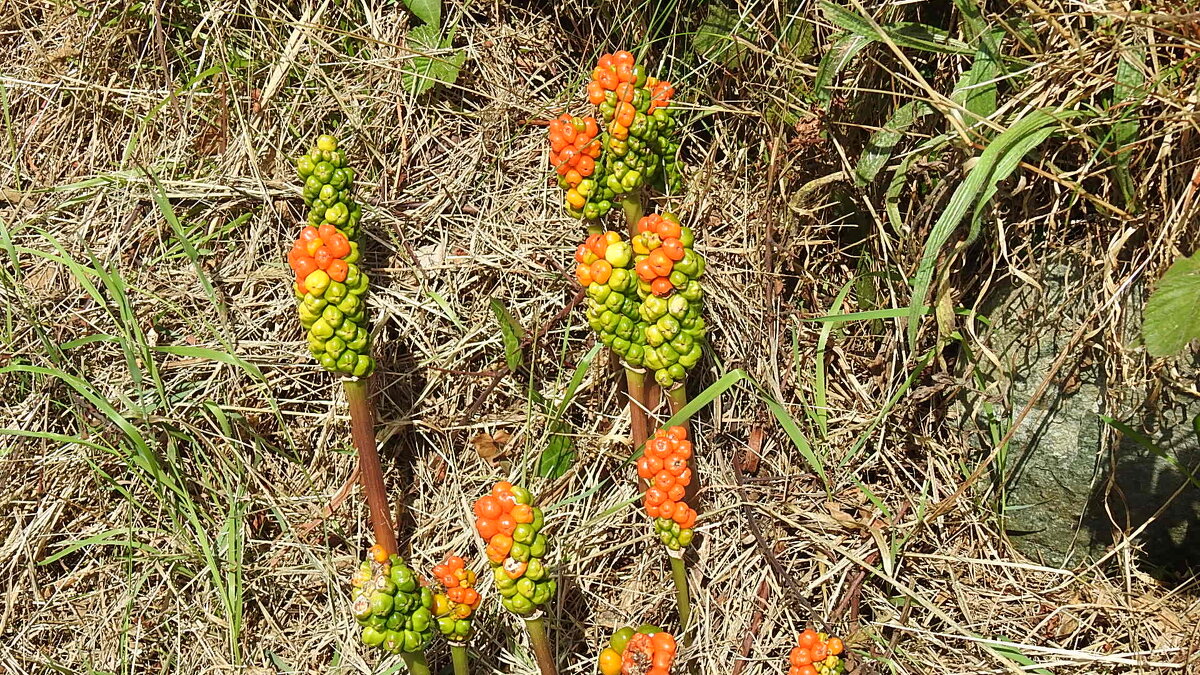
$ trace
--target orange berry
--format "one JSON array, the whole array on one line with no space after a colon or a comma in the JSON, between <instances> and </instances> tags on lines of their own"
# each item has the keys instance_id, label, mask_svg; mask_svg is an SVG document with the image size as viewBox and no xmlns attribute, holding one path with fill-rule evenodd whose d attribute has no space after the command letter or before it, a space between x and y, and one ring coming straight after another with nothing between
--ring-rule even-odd
<instances>
[{"instance_id":1,"label":"orange berry","mask_svg":"<svg viewBox=\"0 0 1200 675\"><path fill-rule=\"evenodd\" d=\"M327 244L338 233L336 227L330 223L322 223L318 229L318 236Z\"/></svg>"},{"instance_id":2,"label":"orange berry","mask_svg":"<svg viewBox=\"0 0 1200 675\"><path fill-rule=\"evenodd\" d=\"M658 670L668 673L672 664L674 654L656 650L652 657L652 667L651 671Z\"/></svg>"},{"instance_id":3,"label":"orange berry","mask_svg":"<svg viewBox=\"0 0 1200 675\"><path fill-rule=\"evenodd\" d=\"M333 258L327 247L322 246L321 248L316 251L313 257L318 267L323 270L327 269Z\"/></svg>"},{"instance_id":4,"label":"orange berry","mask_svg":"<svg viewBox=\"0 0 1200 675\"><path fill-rule=\"evenodd\" d=\"M663 469L675 476L679 476L682 472L688 468L688 464L686 460L676 455L666 459L663 463Z\"/></svg>"},{"instance_id":5,"label":"orange berry","mask_svg":"<svg viewBox=\"0 0 1200 675\"><path fill-rule=\"evenodd\" d=\"M689 441L684 440L682 441L676 441L673 450L674 455L686 460L692 457L693 451L693 444Z\"/></svg>"},{"instance_id":6,"label":"orange berry","mask_svg":"<svg viewBox=\"0 0 1200 675\"><path fill-rule=\"evenodd\" d=\"M596 283L605 284L610 278L612 271L612 266L606 259L601 259L591 264L591 274L593 279Z\"/></svg>"},{"instance_id":7,"label":"orange berry","mask_svg":"<svg viewBox=\"0 0 1200 675\"><path fill-rule=\"evenodd\" d=\"M648 515L652 518L656 518L661 517L661 510L660 505L655 505L647 504L645 508Z\"/></svg>"},{"instance_id":8,"label":"orange berry","mask_svg":"<svg viewBox=\"0 0 1200 675\"><path fill-rule=\"evenodd\" d=\"M668 500L669 494L656 487L649 487L645 493L645 499L647 504L651 505L658 506Z\"/></svg>"},{"instance_id":9,"label":"orange berry","mask_svg":"<svg viewBox=\"0 0 1200 675\"><path fill-rule=\"evenodd\" d=\"M479 534L483 539L490 541L499 531L498 526L495 520L481 518L476 520L476 527Z\"/></svg>"},{"instance_id":10,"label":"orange berry","mask_svg":"<svg viewBox=\"0 0 1200 675\"><path fill-rule=\"evenodd\" d=\"M595 73L602 88L606 90L615 90L619 84L619 80L615 71L610 69L606 69L602 70L599 70Z\"/></svg>"},{"instance_id":11,"label":"orange berry","mask_svg":"<svg viewBox=\"0 0 1200 675\"><path fill-rule=\"evenodd\" d=\"M299 237L299 241L307 245L310 242L319 238L319 232L317 228L310 225L302 229Z\"/></svg>"},{"instance_id":12,"label":"orange berry","mask_svg":"<svg viewBox=\"0 0 1200 675\"><path fill-rule=\"evenodd\" d=\"M645 282L650 283L659 276L652 268L647 258L639 261L635 265L635 271L641 280Z\"/></svg>"},{"instance_id":13,"label":"orange berry","mask_svg":"<svg viewBox=\"0 0 1200 675\"><path fill-rule=\"evenodd\" d=\"M671 455L672 449L669 440L661 437L655 437L646 443L646 453L657 458L664 459Z\"/></svg>"},{"instance_id":14,"label":"orange berry","mask_svg":"<svg viewBox=\"0 0 1200 675\"><path fill-rule=\"evenodd\" d=\"M819 675L815 667L811 665L802 666L799 670L800 675Z\"/></svg>"},{"instance_id":15,"label":"orange berry","mask_svg":"<svg viewBox=\"0 0 1200 675\"><path fill-rule=\"evenodd\" d=\"M297 262L293 265L293 269L297 274L298 277L305 278L318 268L316 261L312 257L305 255L304 257L298 258Z\"/></svg>"},{"instance_id":16,"label":"orange berry","mask_svg":"<svg viewBox=\"0 0 1200 675\"><path fill-rule=\"evenodd\" d=\"M790 666L788 671L788 675L801 675L801 671L799 667L795 666Z\"/></svg>"},{"instance_id":17,"label":"orange berry","mask_svg":"<svg viewBox=\"0 0 1200 675\"><path fill-rule=\"evenodd\" d=\"M585 288L591 285L592 281L590 268L585 265L581 264L576 267L576 276L580 284Z\"/></svg>"},{"instance_id":18,"label":"orange berry","mask_svg":"<svg viewBox=\"0 0 1200 675\"><path fill-rule=\"evenodd\" d=\"M687 506L681 502L677 502L677 506L671 518L683 528L684 523L686 523L690 515L691 511L690 507Z\"/></svg>"},{"instance_id":19,"label":"orange berry","mask_svg":"<svg viewBox=\"0 0 1200 675\"><path fill-rule=\"evenodd\" d=\"M515 530L517 524L513 517L509 514L504 514L497 521L498 527L501 533L511 537Z\"/></svg>"},{"instance_id":20,"label":"orange berry","mask_svg":"<svg viewBox=\"0 0 1200 675\"><path fill-rule=\"evenodd\" d=\"M446 577L449 572L449 567L445 564L435 565L432 569L432 573L439 578Z\"/></svg>"},{"instance_id":21,"label":"orange berry","mask_svg":"<svg viewBox=\"0 0 1200 675\"><path fill-rule=\"evenodd\" d=\"M693 475L692 469L688 468L682 471L679 475L675 477L675 482L686 487L686 486L690 485Z\"/></svg>"},{"instance_id":22,"label":"orange berry","mask_svg":"<svg viewBox=\"0 0 1200 675\"><path fill-rule=\"evenodd\" d=\"M828 653L836 656L841 654L844 650L844 643L840 638L835 637L828 639L827 646Z\"/></svg>"},{"instance_id":23,"label":"orange berry","mask_svg":"<svg viewBox=\"0 0 1200 675\"><path fill-rule=\"evenodd\" d=\"M685 250L680 240L676 238L664 238L661 249L669 259L676 262L682 260L685 255Z\"/></svg>"},{"instance_id":24,"label":"orange berry","mask_svg":"<svg viewBox=\"0 0 1200 675\"><path fill-rule=\"evenodd\" d=\"M662 651L674 655L677 649L677 644L675 638L670 633L664 632L659 632L651 636L651 642L655 651Z\"/></svg>"},{"instance_id":25,"label":"orange berry","mask_svg":"<svg viewBox=\"0 0 1200 675\"><path fill-rule=\"evenodd\" d=\"M612 53L612 64L618 67L623 64L627 64L631 66L634 64L634 58L631 52L623 50Z\"/></svg>"},{"instance_id":26,"label":"orange berry","mask_svg":"<svg viewBox=\"0 0 1200 675\"><path fill-rule=\"evenodd\" d=\"M474 505L474 514L480 518L487 519L494 519L499 517L503 511L500 502L495 496L487 495L477 500Z\"/></svg>"},{"instance_id":27,"label":"orange berry","mask_svg":"<svg viewBox=\"0 0 1200 675\"><path fill-rule=\"evenodd\" d=\"M593 81L587 85L587 95L589 102L595 105L603 104L605 97L604 89L599 82Z\"/></svg>"},{"instance_id":28,"label":"orange berry","mask_svg":"<svg viewBox=\"0 0 1200 675\"><path fill-rule=\"evenodd\" d=\"M666 436L671 439L677 441L682 441L686 440L688 435L685 427L677 425L669 428L665 432Z\"/></svg>"},{"instance_id":29,"label":"orange berry","mask_svg":"<svg viewBox=\"0 0 1200 675\"><path fill-rule=\"evenodd\" d=\"M677 484L670 487L667 492L667 497L674 501L679 501L683 499L686 493L686 489L684 486ZM656 487L651 489L657 489Z\"/></svg>"},{"instance_id":30,"label":"orange berry","mask_svg":"<svg viewBox=\"0 0 1200 675\"><path fill-rule=\"evenodd\" d=\"M679 523L682 530L683 529L692 529L695 525L697 514L694 509L689 508L687 517L684 522Z\"/></svg>"},{"instance_id":31,"label":"orange berry","mask_svg":"<svg viewBox=\"0 0 1200 675\"><path fill-rule=\"evenodd\" d=\"M480 597L479 592L472 588L465 588L462 602L473 607L479 603Z\"/></svg>"},{"instance_id":32,"label":"orange berry","mask_svg":"<svg viewBox=\"0 0 1200 675\"><path fill-rule=\"evenodd\" d=\"M680 504L670 500L664 500L659 506L660 517L665 518L672 518Z\"/></svg>"},{"instance_id":33,"label":"orange berry","mask_svg":"<svg viewBox=\"0 0 1200 675\"><path fill-rule=\"evenodd\" d=\"M534 519L533 515L532 506L525 504L516 504L513 508L511 514L514 521L519 524L525 524L532 523Z\"/></svg>"},{"instance_id":34,"label":"orange berry","mask_svg":"<svg viewBox=\"0 0 1200 675\"><path fill-rule=\"evenodd\" d=\"M372 560L381 564L388 561L389 555L384 547L378 544L375 544L368 549L368 553Z\"/></svg>"},{"instance_id":35,"label":"orange berry","mask_svg":"<svg viewBox=\"0 0 1200 675\"><path fill-rule=\"evenodd\" d=\"M654 482L655 486L663 489L667 489L676 483L676 477L664 470L665 471L660 471L655 475Z\"/></svg>"},{"instance_id":36,"label":"orange berry","mask_svg":"<svg viewBox=\"0 0 1200 675\"><path fill-rule=\"evenodd\" d=\"M506 556L511 550L513 543L513 541L511 537L502 532L492 537L489 545Z\"/></svg>"},{"instance_id":37,"label":"orange berry","mask_svg":"<svg viewBox=\"0 0 1200 675\"><path fill-rule=\"evenodd\" d=\"M668 295L674 290L674 286L668 278L664 276L659 276L651 284L651 291L657 296L663 297Z\"/></svg>"},{"instance_id":38,"label":"orange berry","mask_svg":"<svg viewBox=\"0 0 1200 675\"><path fill-rule=\"evenodd\" d=\"M807 629L801 633L798 638L798 645L802 647L811 648L812 645L818 642L818 635L813 629Z\"/></svg>"},{"instance_id":39,"label":"orange berry","mask_svg":"<svg viewBox=\"0 0 1200 675\"><path fill-rule=\"evenodd\" d=\"M810 649L810 653L814 662L819 662L824 660L828 655L828 651L826 645L819 642L816 642Z\"/></svg>"},{"instance_id":40,"label":"orange berry","mask_svg":"<svg viewBox=\"0 0 1200 675\"><path fill-rule=\"evenodd\" d=\"M327 270L328 275L333 281L340 282L344 282L348 275L348 265L344 260L336 258L330 261Z\"/></svg>"},{"instance_id":41,"label":"orange berry","mask_svg":"<svg viewBox=\"0 0 1200 675\"><path fill-rule=\"evenodd\" d=\"M646 476L647 480L651 479L664 469L664 465L662 460L655 456L646 457L647 463L648 475Z\"/></svg>"},{"instance_id":42,"label":"orange berry","mask_svg":"<svg viewBox=\"0 0 1200 675\"><path fill-rule=\"evenodd\" d=\"M671 220L665 218L661 218L657 225L656 231L663 240L672 239L679 239L681 235L681 226Z\"/></svg>"}]
</instances>

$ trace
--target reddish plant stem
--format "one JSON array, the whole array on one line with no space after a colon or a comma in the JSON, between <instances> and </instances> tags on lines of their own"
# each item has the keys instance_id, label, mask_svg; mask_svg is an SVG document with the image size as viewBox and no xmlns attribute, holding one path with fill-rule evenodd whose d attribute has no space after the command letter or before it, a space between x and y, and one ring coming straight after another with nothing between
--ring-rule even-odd
<instances>
[{"instance_id":1,"label":"reddish plant stem","mask_svg":"<svg viewBox=\"0 0 1200 675\"><path fill-rule=\"evenodd\" d=\"M644 407L645 391L645 371L625 367L629 413L631 426L631 440L632 448L635 453L641 449L649 437L647 413ZM647 482L639 474L638 485L640 491L644 492L648 486Z\"/></svg>"},{"instance_id":2,"label":"reddish plant stem","mask_svg":"<svg viewBox=\"0 0 1200 675\"><path fill-rule=\"evenodd\" d=\"M688 397L685 385L681 381L672 388L668 390L668 401L672 416L679 414L688 402ZM689 430L689 438L690 434L689 423L685 420L678 424Z\"/></svg>"},{"instance_id":3,"label":"reddish plant stem","mask_svg":"<svg viewBox=\"0 0 1200 675\"><path fill-rule=\"evenodd\" d=\"M350 410L352 438L359 455L359 467L376 543L381 546L390 554L398 553L397 539L390 518L390 510L374 433L374 414L370 399L369 379L344 379L343 383Z\"/></svg>"}]
</instances>

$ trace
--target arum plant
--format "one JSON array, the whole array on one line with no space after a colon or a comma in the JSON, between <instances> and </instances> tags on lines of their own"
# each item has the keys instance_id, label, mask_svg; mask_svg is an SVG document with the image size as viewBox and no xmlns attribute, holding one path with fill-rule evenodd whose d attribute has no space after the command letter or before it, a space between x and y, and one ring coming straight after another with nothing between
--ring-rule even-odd
<instances>
[{"instance_id":1,"label":"arum plant","mask_svg":"<svg viewBox=\"0 0 1200 675\"><path fill-rule=\"evenodd\" d=\"M474 571L466 568L464 558L451 554L445 561L432 569L433 574L444 589L433 596L433 608L439 630L450 645L455 675L469 675L468 643L473 634L472 617L482 598L475 588L476 578Z\"/></svg>"},{"instance_id":2,"label":"arum plant","mask_svg":"<svg viewBox=\"0 0 1200 675\"><path fill-rule=\"evenodd\" d=\"M309 350L324 369L341 377L350 412L352 437L358 451L360 474L369 509L375 544L353 578L353 612L363 627L362 639L366 644L402 654L414 675L428 675L423 653L432 634L430 609L433 598L399 557L375 437L368 383L376 365L371 357L364 298L369 286L368 276L361 270L358 238L362 209L353 197L355 175L336 139L328 134L318 137L315 147L295 161L299 176L304 180L302 195L308 209L307 222L286 257L295 275L294 289L299 317L306 333Z\"/></svg>"},{"instance_id":3,"label":"arum plant","mask_svg":"<svg viewBox=\"0 0 1200 675\"><path fill-rule=\"evenodd\" d=\"M644 625L638 628L624 627L614 632L607 647L600 653L598 666L601 675L669 675L677 652L677 644L674 636L653 625Z\"/></svg>"},{"instance_id":4,"label":"arum plant","mask_svg":"<svg viewBox=\"0 0 1200 675\"><path fill-rule=\"evenodd\" d=\"M842 640L824 633L818 633L811 629L807 629L798 636L797 645L790 650L788 661L788 675L841 675L845 669L845 662L840 656L845 649Z\"/></svg>"},{"instance_id":5,"label":"arum plant","mask_svg":"<svg viewBox=\"0 0 1200 675\"><path fill-rule=\"evenodd\" d=\"M548 550L548 538L542 533L545 523L543 511L533 504L532 496L527 489L502 481L495 484L490 493L477 500L472 508L476 516L475 527L486 543L486 553L503 606L511 612L524 619L541 675L557 675L556 660L545 629L544 608L556 593L557 585L550 575L544 560Z\"/></svg>"},{"instance_id":6,"label":"arum plant","mask_svg":"<svg viewBox=\"0 0 1200 675\"><path fill-rule=\"evenodd\" d=\"M697 513L685 500L693 475L688 463L692 455L692 444L687 438L687 430L680 425L660 430L646 444L644 453L637 463L637 474L648 487L643 494L643 505L648 515L653 519L656 533L667 548L671 563L681 629L686 633L690 614L689 590L683 553L693 540Z\"/></svg>"},{"instance_id":7,"label":"arum plant","mask_svg":"<svg viewBox=\"0 0 1200 675\"><path fill-rule=\"evenodd\" d=\"M645 342L628 299L635 302L636 281L619 272L610 287L608 273L630 268L628 239L611 257L604 252L608 243L621 243L622 235L606 231L601 221L621 203L628 238L636 237L646 190L652 187L663 193L678 193L682 185L672 85L648 75L645 66L636 62L631 52L623 51L601 56L587 86L588 101L595 106L599 118L564 115L549 123L550 161L564 194L564 205L568 215L587 221L590 235L603 237L602 241L589 240L575 258L593 274L579 279L588 287L593 279L598 285L594 292L607 300L610 294L603 289L617 289L605 316L599 304L593 303L592 325L624 361L628 391L633 446L642 447L650 430L646 415L648 395L640 353Z\"/></svg>"}]
</instances>

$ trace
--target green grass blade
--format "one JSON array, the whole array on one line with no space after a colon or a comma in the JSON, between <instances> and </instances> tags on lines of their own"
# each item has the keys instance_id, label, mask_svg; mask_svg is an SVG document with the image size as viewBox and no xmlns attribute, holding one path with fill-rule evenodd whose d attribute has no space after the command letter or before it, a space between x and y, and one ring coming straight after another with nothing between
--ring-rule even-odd
<instances>
[{"instance_id":1,"label":"green grass blade","mask_svg":"<svg viewBox=\"0 0 1200 675\"><path fill-rule=\"evenodd\" d=\"M975 166L955 191L928 236L913 284L913 290L908 315L909 323L907 329L909 347L915 349L919 327L919 321L932 280L937 260L946 242L970 209L978 215L995 192L997 182L1007 177L1017 166L1027 152L1051 134L1058 123L1081 113L1074 111L1063 112L1045 109L1039 109L1028 114L994 139L983 152Z\"/></svg>"},{"instance_id":2,"label":"green grass blade","mask_svg":"<svg viewBox=\"0 0 1200 675\"><path fill-rule=\"evenodd\" d=\"M872 134L855 168L855 180L858 185L863 186L873 182L877 175L887 164L896 146L904 136L906 132L916 121L933 111L924 101L911 101L898 108L882 127Z\"/></svg>"}]
</instances>

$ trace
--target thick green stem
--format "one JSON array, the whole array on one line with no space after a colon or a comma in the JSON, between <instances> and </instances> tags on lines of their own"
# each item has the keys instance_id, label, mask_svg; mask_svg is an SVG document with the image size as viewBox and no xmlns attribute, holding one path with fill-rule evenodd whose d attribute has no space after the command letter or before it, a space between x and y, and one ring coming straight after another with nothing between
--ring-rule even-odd
<instances>
[{"instance_id":1,"label":"thick green stem","mask_svg":"<svg viewBox=\"0 0 1200 675\"><path fill-rule=\"evenodd\" d=\"M681 382L672 388L668 390L668 400L672 416L679 414L688 402L688 397L685 385ZM681 426L687 427L687 421L682 421Z\"/></svg>"},{"instance_id":2,"label":"thick green stem","mask_svg":"<svg viewBox=\"0 0 1200 675\"><path fill-rule=\"evenodd\" d=\"M454 671L454 675L469 675L469 655L466 645L462 644L451 644L451 653Z\"/></svg>"},{"instance_id":3,"label":"thick green stem","mask_svg":"<svg viewBox=\"0 0 1200 675\"><path fill-rule=\"evenodd\" d=\"M629 232L631 238L637 234L637 224L643 215L643 208L640 193L630 193L625 196L621 203L624 211Z\"/></svg>"},{"instance_id":4,"label":"thick green stem","mask_svg":"<svg viewBox=\"0 0 1200 675\"><path fill-rule=\"evenodd\" d=\"M688 631L688 626L690 614L690 604L688 584L686 569L682 558L671 554L670 558L672 569L672 574L676 589L677 606L679 615L681 630L685 637L685 644L691 645L691 635Z\"/></svg>"},{"instance_id":5,"label":"thick green stem","mask_svg":"<svg viewBox=\"0 0 1200 675\"><path fill-rule=\"evenodd\" d=\"M386 488L383 479L381 464L377 449L374 428L374 416L369 394L369 379L344 379L343 383L349 407L353 443L358 450L360 474L369 509L371 526L375 536L375 543L381 546L390 554L398 553L397 541L391 522Z\"/></svg>"},{"instance_id":6,"label":"thick green stem","mask_svg":"<svg viewBox=\"0 0 1200 675\"><path fill-rule=\"evenodd\" d=\"M557 667L553 649L548 639L543 616L539 616L525 620L530 639L540 671L544 675L558 675Z\"/></svg>"},{"instance_id":7,"label":"thick green stem","mask_svg":"<svg viewBox=\"0 0 1200 675\"><path fill-rule=\"evenodd\" d=\"M426 663L425 659L424 650L417 652L400 652L403 658L411 675L431 675L430 670Z\"/></svg>"}]
</instances>

